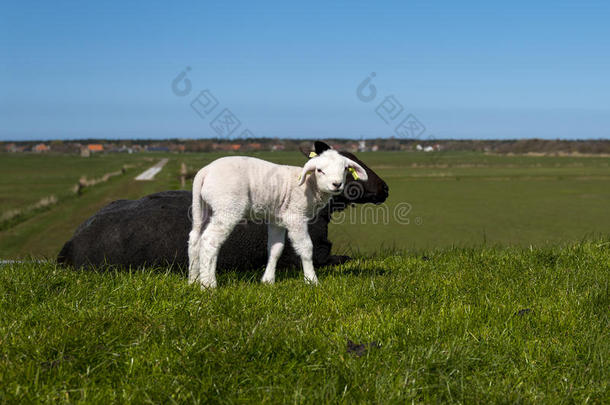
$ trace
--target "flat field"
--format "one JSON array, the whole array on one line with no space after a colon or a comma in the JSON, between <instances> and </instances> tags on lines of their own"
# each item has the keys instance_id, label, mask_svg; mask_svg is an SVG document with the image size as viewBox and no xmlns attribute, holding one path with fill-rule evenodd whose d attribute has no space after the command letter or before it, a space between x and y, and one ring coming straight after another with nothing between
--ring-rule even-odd
<instances>
[{"instance_id":1,"label":"flat field","mask_svg":"<svg viewBox=\"0 0 610 405\"><path fill-rule=\"evenodd\" d=\"M542 246L575 241L607 234L610 229L610 159L605 157L500 156L475 153L434 153L376 152L357 155L390 184L390 196L385 204L357 206L335 216L329 231L337 253L353 254L357 253L370 254L383 249L397 249L413 251L438 247L494 245ZM181 162L194 170L221 156L217 153L195 154L94 155L91 159L71 156L19 155L1 154L0 163L4 175L0 181L0 211L27 206L48 195L59 196L58 203L5 229L0 228L0 258L39 257L54 257L79 224L104 205L118 198L136 198L156 191L180 189L179 172ZM83 174L92 179L120 169L126 164L130 166L124 175L114 177L85 191L81 197L74 197L70 190ZM305 159L297 152L265 152L252 155L283 164L301 165ZM153 182L136 182L133 177L165 156L171 160Z\"/></svg>"}]
</instances>

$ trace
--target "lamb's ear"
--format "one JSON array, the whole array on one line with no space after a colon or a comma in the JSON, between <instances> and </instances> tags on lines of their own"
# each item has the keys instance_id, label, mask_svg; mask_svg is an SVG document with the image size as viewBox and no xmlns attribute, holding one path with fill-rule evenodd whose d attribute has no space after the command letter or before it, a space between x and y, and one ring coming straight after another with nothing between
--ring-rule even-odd
<instances>
[{"instance_id":1,"label":"lamb's ear","mask_svg":"<svg viewBox=\"0 0 610 405\"><path fill-rule=\"evenodd\" d=\"M323 152L327 150L332 149L329 145L321 141L315 141L314 146L315 151L317 155L319 155L323 153Z\"/></svg>"},{"instance_id":2,"label":"lamb's ear","mask_svg":"<svg viewBox=\"0 0 610 405\"><path fill-rule=\"evenodd\" d=\"M306 180L306 176L316 170L316 166L317 160L316 158L312 158L305 164L302 170L301 174L299 178L299 186L303 184Z\"/></svg>"},{"instance_id":3,"label":"lamb's ear","mask_svg":"<svg viewBox=\"0 0 610 405\"><path fill-rule=\"evenodd\" d=\"M359 180L366 181L368 180L368 176L364 168L354 161L350 159L346 158L344 158L346 162L346 164L348 168L355 180Z\"/></svg>"}]
</instances>

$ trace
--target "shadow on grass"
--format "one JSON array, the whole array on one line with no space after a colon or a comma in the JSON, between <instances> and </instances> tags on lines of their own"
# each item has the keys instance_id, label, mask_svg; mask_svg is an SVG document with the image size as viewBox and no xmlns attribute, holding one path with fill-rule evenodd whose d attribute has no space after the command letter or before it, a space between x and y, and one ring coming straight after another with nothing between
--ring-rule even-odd
<instances>
[{"instance_id":1,"label":"shadow on grass","mask_svg":"<svg viewBox=\"0 0 610 405\"><path fill-rule=\"evenodd\" d=\"M144 274L162 276L176 276L186 280L188 276L188 269L183 266L175 264L144 266L134 267L109 264L100 266L92 266L76 268L52 262L59 267L83 274L94 274L112 277L122 277L128 274ZM314 270L320 278L331 275L336 276L361 276L382 275L389 271L389 268L369 257L360 256L345 263L318 267ZM264 267L249 270L223 269L216 270L219 286L237 283L259 284L264 272ZM280 282L292 280L302 280L304 276L302 271L300 267L280 268L276 270L276 282Z\"/></svg>"}]
</instances>

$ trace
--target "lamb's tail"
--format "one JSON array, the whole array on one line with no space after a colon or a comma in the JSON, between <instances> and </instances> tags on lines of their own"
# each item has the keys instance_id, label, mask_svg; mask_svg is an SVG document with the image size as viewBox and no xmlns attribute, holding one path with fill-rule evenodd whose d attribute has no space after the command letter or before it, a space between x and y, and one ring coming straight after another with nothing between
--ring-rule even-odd
<instances>
[{"instance_id":1,"label":"lamb's tail","mask_svg":"<svg viewBox=\"0 0 610 405\"><path fill-rule=\"evenodd\" d=\"M195 282L199 274L199 248L201 236L205 222L210 218L210 211L209 207L202 197L201 193L206 174L205 170L203 169L198 172L193 181L192 202L191 217L192 215L192 229L189 235L188 247L189 263L189 282Z\"/></svg>"},{"instance_id":2,"label":"lamb's tail","mask_svg":"<svg viewBox=\"0 0 610 405\"><path fill-rule=\"evenodd\" d=\"M201 208L206 208L207 206L203 200L201 193L206 174L204 170L200 170L195 177L193 182L192 199L192 230L196 231L200 234L202 229L203 223L204 214Z\"/></svg>"}]
</instances>

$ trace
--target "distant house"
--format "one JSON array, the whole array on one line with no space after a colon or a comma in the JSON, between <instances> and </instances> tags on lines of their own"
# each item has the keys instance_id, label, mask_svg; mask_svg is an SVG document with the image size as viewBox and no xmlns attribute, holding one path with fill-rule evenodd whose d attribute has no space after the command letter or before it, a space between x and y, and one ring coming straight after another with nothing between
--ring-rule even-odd
<instances>
[{"instance_id":1,"label":"distant house","mask_svg":"<svg viewBox=\"0 0 610 405\"><path fill-rule=\"evenodd\" d=\"M87 149L91 152L101 152L105 149L104 148L102 144L89 144L87 147Z\"/></svg>"},{"instance_id":2,"label":"distant house","mask_svg":"<svg viewBox=\"0 0 610 405\"><path fill-rule=\"evenodd\" d=\"M416 150L426 152L430 152L437 151L441 150L441 146L442 145L438 144L423 146L419 144L417 144L415 148Z\"/></svg>"},{"instance_id":3,"label":"distant house","mask_svg":"<svg viewBox=\"0 0 610 405\"><path fill-rule=\"evenodd\" d=\"M38 153L48 152L50 149L48 145L42 143L35 145L32 149L32 151Z\"/></svg>"},{"instance_id":4,"label":"distant house","mask_svg":"<svg viewBox=\"0 0 610 405\"><path fill-rule=\"evenodd\" d=\"M351 152L358 152L359 148L359 144L355 142L349 142L344 145L344 149L345 149ZM339 145L333 146L334 149L338 149L336 150L342 149L342 146L338 144Z\"/></svg>"},{"instance_id":5,"label":"distant house","mask_svg":"<svg viewBox=\"0 0 610 405\"><path fill-rule=\"evenodd\" d=\"M168 152L170 151L168 147L164 146L150 146L146 148L147 151L156 152Z\"/></svg>"},{"instance_id":6,"label":"distant house","mask_svg":"<svg viewBox=\"0 0 610 405\"><path fill-rule=\"evenodd\" d=\"M231 143L230 148L232 151L236 151L240 150L241 146L241 144L232 144Z\"/></svg>"},{"instance_id":7,"label":"distant house","mask_svg":"<svg viewBox=\"0 0 610 405\"><path fill-rule=\"evenodd\" d=\"M133 153L133 149L132 148L125 145L121 145L120 147L115 147L112 151L112 152L121 153L126 153L131 154Z\"/></svg>"},{"instance_id":8,"label":"distant house","mask_svg":"<svg viewBox=\"0 0 610 405\"><path fill-rule=\"evenodd\" d=\"M360 140L358 143L358 150L359 152L363 152L367 151L367 147L366 142L365 140Z\"/></svg>"}]
</instances>

